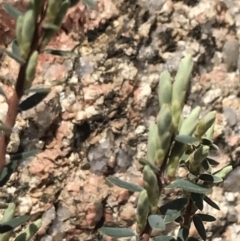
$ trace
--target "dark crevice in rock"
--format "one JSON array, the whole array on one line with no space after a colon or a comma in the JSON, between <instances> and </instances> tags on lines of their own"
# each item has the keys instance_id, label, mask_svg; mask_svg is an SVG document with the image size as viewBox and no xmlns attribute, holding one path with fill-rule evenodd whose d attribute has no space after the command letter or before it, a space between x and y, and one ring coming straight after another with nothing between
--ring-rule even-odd
<instances>
[{"instance_id":1,"label":"dark crevice in rock","mask_svg":"<svg viewBox=\"0 0 240 241\"><path fill-rule=\"evenodd\" d=\"M79 149L79 148L86 140L90 135L93 130L91 128L89 122L84 122L83 124L79 125L76 124L74 127L73 133L74 133L73 149L75 150Z\"/></svg>"}]
</instances>

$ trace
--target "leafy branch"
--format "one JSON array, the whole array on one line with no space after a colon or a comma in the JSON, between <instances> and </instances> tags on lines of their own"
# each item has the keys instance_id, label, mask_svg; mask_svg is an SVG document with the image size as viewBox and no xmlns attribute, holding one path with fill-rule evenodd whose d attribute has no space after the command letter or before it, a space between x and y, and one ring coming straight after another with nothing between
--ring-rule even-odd
<instances>
[{"instance_id":1,"label":"leafy branch","mask_svg":"<svg viewBox=\"0 0 240 241\"><path fill-rule=\"evenodd\" d=\"M188 117L184 118L182 113L193 65L192 56L188 55L181 60L178 71L173 81L168 71L161 73L158 90L158 95L160 110L155 121L150 124L149 129L147 151L147 160L143 162L143 177L144 183L143 187L123 181L115 177L108 177L107 180L113 184L126 189L132 192L139 192L136 214L137 229L136 232L130 229L103 227L99 229L102 234L116 238L136 236L137 240L146 241L150 240L153 230L157 230L164 231L167 223L175 222L179 224L179 229L177 237L163 235L152 238L155 241L198 241L193 237L189 237L189 230L192 222L193 222L202 240L206 240L206 232L203 223L204 221L211 222L216 220L210 215L197 212L203 210L204 202L214 208L219 210L219 206L207 196L211 191L213 186L223 181L223 178L232 170L232 166L227 166L216 172L212 172L212 167L216 167L219 163L208 157L210 150L218 147L212 142L216 112L210 112L205 116L200 119L201 108L198 106L194 108ZM159 207L159 199L164 189L176 189L174 188L182 189L182 196ZM176 174L179 167L184 168L187 174L186 176L180 177Z\"/></svg>"}]
</instances>

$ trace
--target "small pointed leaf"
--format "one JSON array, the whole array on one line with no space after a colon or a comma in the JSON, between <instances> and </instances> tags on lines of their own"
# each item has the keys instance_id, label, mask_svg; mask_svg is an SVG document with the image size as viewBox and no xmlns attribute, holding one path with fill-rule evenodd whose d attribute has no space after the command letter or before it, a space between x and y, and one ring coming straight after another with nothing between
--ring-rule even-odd
<instances>
[{"instance_id":1,"label":"small pointed leaf","mask_svg":"<svg viewBox=\"0 0 240 241\"><path fill-rule=\"evenodd\" d=\"M29 218L29 216L27 215L22 215L24 216L19 216L14 218L9 221L5 222L1 224L0 225L0 233L3 233L8 232L25 223L26 223Z\"/></svg>"},{"instance_id":2,"label":"small pointed leaf","mask_svg":"<svg viewBox=\"0 0 240 241\"><path fill-rule=\"evenodd\" d=\"M191 193L191 198L193 202L198 209L202 211L203 209L203 199L201 194L195 193Z\"/></svg>"},{"instance_id":3,"label":"small pointed leaf","mask_svg":"<svg viewBox=\"0 0 240 241\"><path fill-rule=\"evenodd\" d=\"M146 160L140 160L140 162L139 160L140 164L145 165L143 166L148 165L149 165L149 166L153 171L158 172L159 170L159 168L157 167L152 163Z\"/></svg>"},{"instance_id":4,"label":"small pointed leaf","mask_svg":"<svg viewBox=\"0 0 240 241\"><path fill-rule=\"evenodd\" d=\"M14 217L15 209L16 209L16 205L14 203L10 203L7 205L7 209L6 209L2 218L0 224L3 223L4 223L10 220Z\"/></svg>"},{"instance_id":5,"label":"small pointed leaf","mask_svg":"<svg viewBox=\"0 0 240 241\"><path fill-rule=\"evenodd\" d=\"M159 208L161 213L161 214L166 215L169 210L172 210L181 211L186 207L188 203L188 199L186 198L180 198L170 201L163 205Z\"/></svg>"},{"instance_id":6,"label":"small pointed leaf","mask_svg":"<svg viewBox=\"0 0 240 241\"><path fill-rule=\"evenodd\" d=\"M208 163L212 166L216 166L219 165L219 162L218 162L213 159L208 157L207 159Z\"/></svg>"},{"instance_id":7,"label":"small pointed leaf","mask_svg":"<svg viewBox=\"0 0 240 241\"><path fill-rule=\"evenodd\" d=\"M10 160L13 161L20 161L36 155L39 153L40 153L41 150L37 149L29 151L28 151L17 154L11 156Z\"/></svg>"},{"instance_id":8,"label":"small pointed leaf","mask_svg":"<svg viewBox=\"0 0 240 241\"><path fill-rule=\"evenodd\" d=\"M216 144L212 144L211 148L214 150L219 150L219 148Z\"/></svg>"},{"instance_id":9,"label":"small pointed leaf","mask_svg":"<svg viewBox=\"0 0 240 241\"><path fill-rule=\"evenodd\" d=\"M49 93L51 90L51 88L30 88L32 89L28 89L24 91L24 94L28 94L33 92L38 93Z\"/></svg>"},{"instance_id":10,"label":"small pointed leaf","mask_svg":"<svg viewBox=\"0 0 240 241\"><path fill-rule=\"evenodd\" d=\"M148 217L148 221L150 225L153 229L164 230L165 230L165 224L161 216L159 215L151 215Z\"/></svg>"},{"instance_id":11,"label":"small pointed leaf","mask_svg":"<svg viewBox=\"0 0 240 241\"><path fill-rule=\"evenodd\" d=\"M201 142L202 141L198 138L192 136L184 135L177 135L175 138L175 140L181 143L186 144L193 144L197 143L197 144Z\"/></svg>"},{"instance_id":12,"label":"small pointed leaf","mask_svg":"<svg viewBox=\"0 0 240 241\"><path fill-rule=\"evenodd\" d=\"M211 222L217 221L216 220L216 218L210 215L206 214L202 214L198 213L199 214L195 214L200 217L202 221Z\"/></svg>"},{"instance_id":13,"label":"small pointed leaf","mask_svg":"<svg viewBox=\"0 0 240 241\"><path fill-rule=\"evenodd\" d=\"M31 239L37 232L41 226L42 225L42 221L43 220L39 219L37 220L29 225L30 226L26 226L28 227L22 231L14 240L15 241L24 241L22 240L26 241Z\"/></svg>"},{"instance_id":14,"label":"small pointed leaf","mask_svg":"<svg viewBox=\"0 0 240 241\"><path fill-rule=\"evenodd\" d=\"M210 147L210 149L214 150L218 150L219 149L218 146L211 142L210 140L203 138L202 141L202 145L205 145Z\"/></svg>"},{"instance_id":15,"label":"small pointed leaf","mask_svg":"<svg viewBox=\"0 0 240 241\"><path fill-rule=\"evenodd\" d=\"M229 172L232 171L233 167L230 165L228 166L226 166L219 170L213 173L213 175L223 179L224 178L228 175Z\"/></svg>"},{"instance_id":16,"label":"small pointed leaf","mask_svg":"<svg viewBox=\"0 0 240 241\"><path fill-rule=\"evenodd\" d=\"M199 179L205 181L205 182L218 183L223 181L223 179L217 176L212 175L204 173L199 175Z\"/></svg>"},{"instance_id":17,"label":"small pointed leaf","mask_svg":"<svg viewBox=\"0 0 240 241\"><path fill-rule=\"evenodd\" d=\"M15 171L17 166L17 162L12 162L10 161L9 163L5 165L0 175L0 187L3 187L8 181L13 172Z\"/></svg>"},{"instance_id":18,"label":"small pointed leaf","mask_svg":"<svg viewBox=\"0 0 240 241\"><path fill-rule=\"evenodd\" d=\"M54 24L48 23L44 23L43 26L44 29L56 30L60 29L58 28L60 27Z\"/></svg>"},{"instance_id":19,"label":"small pointed leaf","mask_svg":"<svg viewBox=\"0 0 240 241\"><path fill-rule=\"evenodd\" d=\"M2 218L0 223L4 223L10 220L14 217L15 209L16 209L16 205L13 203L9 203L7 206L7 207ZM9 240L11 236L11 232L3 232L5 233L0 233L0 240L3 241L9 241Z\"/></svg>"},{"instance_id":20,"label":"small pointed leaf","mask_svg":"<svg viewBox=\"0 0 240 241\"><path fill-rule=\"evenodd\" d=\"M16 39L14 39L12 43L12 52L17 56L19 56L19 51L18 44Z\"/></svg>"},{"instance_id":21,"label":"small pointed leaf","mask_svg":"<svg viewBox=\"0 0 240 241\"><path fill-rule=\"evenodd\" d=\"M19 10L15 8L11 5L6 3L3 3L2 6L5 11L11 16L16 19L21 15L23 14L19 11Z\"/></svg>"},{"instance_id":22,"label":"small pointed leaf","mask_svg":"<svg viewBox=\"0 0 240 241\"><path fill-rule=\"evenodd\" d=\"M182 188L183 190L196 193L205 194L211 191L210 190L210 189L193 183L187 180L181 178L177 178L171 183L165 188Z\"/></svg>"},{"instance_id":23,"label":"small pointed leaf","mask_svg":"<svg viewBox=\"0 0 240 241\"><path fill-rule=\"evenodd\" d=\"M177 241L186 241L189 234L189 229L185 228L186 227L181 227L179 230L178 234Z\"/></svg>"},{"instance_id":24,"label":"small pointed leaf","mask_svg":"<svg viewBox=\"0 0 240 241\"><path fill-rule=\"evenodd\" d=\"M116 177L108 177L107 180L108 181L113 184L120 187L128 190L132 192L141 192L143 189L144 191L143 187L136 185L135 184L124 181Z\"/></svg>"},{"instance_id":25,"label":"small pointed leaf","mask_svg":"<svg viewBox=\"0 0 240 241\"><path fill-rule=\"evenodd\" d=\"M180 199L176 199L169 202L160 207L160 210L161 214L165 215L164 220L165 223L169 223L174 221L175 220L180 216L183 209L187 206L188 200L189 199L183 198L178 198Z\"/></svg>"},{"instance_id":26,"label":"small pointed leaf","mask_svg":"<svg viewBox=\"0 0 240 241\"><path fill-rule=\"evenodd\" d=\"M4 51L7 55L13 59L18 63L21 65L25 63L25 60L23 59L19 56L14 53L9 51L5 49Z\"/></svg>"},{"instance_id":27,"label":"small pointed leaf","mask_svg":"<svg viewBox=\"0 0 240 241\"><path fill-rule=\"evenodd\" d=\"M109 236L115 238L119 238L130 237L135 236L135 234L133 230L132 229L124 228L119 228L107 227L103 227L97 230L100 232L104 235Z\"/></svg>"},{"instance_id":28,"label":"small pointed leaf","mask_svg":"<svg viewBox=\"0 0 240 241\"><path fill-rule=\"evenodd\" d=\"M193 218L193 222L195 226L197 231L198 231L198 233L203 240L205 241L206 239L206 231L202 221L200 217L196 215L194 215Z\"/></svg>"},{"instance_id":29,"label":"small pointed leaf","mask_svg":"<svg viewBox=\"0 0 240 241\"><path fill-rule=\"evenodd\" d=\"M209 139L202 138L202 145L211 146L212 146L212 141L208 140Z\"/></svg>"},{"instance_id":30,"label":"small pointed leaf","mask_svg":"<svg viewBox=\"0 0 240 241\"><path fill-rule=\"evenodd\" d=\"M32 95L23 101L21 102L19 106L20 110L25 111L32 108L40 103L48 94L48 92L40 92L36 93Z\"/></svg>"},{"instance_id":31,"label":"small pointed leaf","mask_svg":"<svg viewBox=\"0 0 240 241\"><path fill-rule=\"evenodd\" d=\"M164 218L164 222L167 224L172 222L178 219L181 215L181 211L173 210L169 210L166 214Z\"/></svg>"},{"instance_id":32,"label":"small pointed leaf","mask_svg":"<svg viewBox=\"0 0 240 241\"><path fill-rule=\"evenodd\" d=\"M204 201L212 207L218 210L220 210L219 206L213 201L208 197L206 195L204 198Z\"/></svg>"},{"instance_id":33,"label":"small pointed leaf","mask_svg":"<svg viewBox=\"0 0 240 241\"><path fill-rule=\"evenodd\" d=\"M174 220L175 222L179 223L183 222L183 218L184 217L180 216L178 218Z\"/></svg>"},{"instance_id":34,"label":"small pointed leaf","mask_svg":"<svg viewBox=\"0 0 240 241\"><path fill-rule=\"evenodd\" d=\"M209 164L207 159L206 159L202 161L201 165L204 169L206 172L211 173L211 168L210 164Z\"/></svg>"},{"instance_id":35,"label":"small pointed leaf","mask_svg":"<svg viewBox=\"0 0 240 241\"><path fill-rule=\"evenodd\" d=\"M75 57L78 55L72 51L62 50L46 49L45 52L49 54L54 55L68 57Z\"/></svg>"}]
</instances>

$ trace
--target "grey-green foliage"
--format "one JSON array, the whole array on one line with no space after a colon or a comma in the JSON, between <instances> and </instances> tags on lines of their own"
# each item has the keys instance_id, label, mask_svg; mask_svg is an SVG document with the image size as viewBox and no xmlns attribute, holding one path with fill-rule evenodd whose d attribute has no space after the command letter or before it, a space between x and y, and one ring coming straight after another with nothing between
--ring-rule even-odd
<instances>
[{"instance_id":1,"label":"grey-green foliage","mask_svg":"<svg viewBox=\"0 0 240 241\"><path fill-rule=\"evenodd\" d=\"M19 226L26 223L30 216L26 215L15 217L14 216L15 211L16 207L14 203L9 203L5 211L2 219L0 222L0 240L3 241L7 241L11 238L13 230L14 229ZM42 221L40 220L42 219L39 219L27 226L14 240L15 241L27 241L31 239L36 233L41 226Z\"/></svg>"},{"instance_id":2,"label":"grey-green foliage","mask_svg":"<svg viewBox=\"0 0 240 241\"><path fill-rule=\"evenodd\" d=\"M29 93L33 91L36 93L21 102L17 103L17 111L25 111L36 106L39 102L43 100L50 91L50 89L30 89L33 81L35 77L38 60L39 55L45 50L45 48L58 31L59 30L69 8L73 6L79 2L79 0L47 0L46 4L40 0L30 0L25 12L23 13L9 4L5 3L2 4L3 9L12 17L16 20L15 38L12 42L12 52L4 48L3 52L16 61L20 65L19 76L16 81L16 90L19 99L23 93ZM29 215L19 216L15 216L15 211L16 207L14 203L10 203L8 204L1 204L0 208L4 208L5 210L2 220L0 222L0 241L7 241L13 238L15 228L26 223L29 219ZM16 169L19 161L39 153L39 150L33 150L11 156L9 163L5 165L0 175L0 187L4 186L8 181L11 175ZM15 237L14 241L28 241L35 235L41 226L42 220L38 219L28 225ZM12 126L8 126L7 124L1 123L0 126L0 138L11 134L12 130ZM65 56L74 56L73 51L50 50L45 51L50 54ZM94 8L98 7L93 0L84 0L84 3ZM2 88L0 88L0 94L4 96L7 101L7 97ZM12 105L8 107L11 109Z\"/></svg>"},{"instance_id":3,"label":"grey-green foliage","mask_svg":"<svg viewBox=\"0 0 240 241\"><path fill-rule=\"evenodd\" d=\"M192 222L193 222L201 238L206 241L206 233L203 222L211 222L216 220L211 215L195 213L199 210L203 210L204 203L213 207L219 209L216 203L207 196L211 191L213 186L222 181L228 173L233 169L230 165L214 173L212 171L212 167L216 167L219 163L208 157L210 149L217 149L216 145L212 143L216 112L211 112L200 118L201 108L197 105L185 119L183 115L183 111L184 103L189 86L193 63L191 55L188 55L181 60L177 74L174 79L166 70L161 74L160 78L158 91L159 107L160 109L155 122L152 122L149 127L147 151L147 160L142 162L143 166L143 179L144 181L143 190L139 187L135 190L140 192L137 206L136 216L137 228L136 233L131 233L140 239L145 233L150 234L149 224L153 230L157 228L163 230L166 224L172 222L179 222L179 230L177 237L165 236L154 237L154 240L162 241L173 240L179 240L184 241L195 240L195 237L189 237L189 229ZM182 197L171 201L159 207L159 198L164 188L169 189L179 188L182 189ZM131 184L125 182L115 177L108 177L109 180L114 179L114 184L132 191ZM177 171L180 166L187 171L187 177L179 177ZM105 227L99 229L100 232L111 237L108 227L108 233L104 232ZM130 233L130 230L125 228L123 232Z\"/></svg>"}]
</instances>

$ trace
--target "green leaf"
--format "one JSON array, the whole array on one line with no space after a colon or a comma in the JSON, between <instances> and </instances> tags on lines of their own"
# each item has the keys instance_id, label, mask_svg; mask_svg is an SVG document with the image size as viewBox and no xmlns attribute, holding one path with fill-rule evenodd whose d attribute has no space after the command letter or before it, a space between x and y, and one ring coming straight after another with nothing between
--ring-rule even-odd
<instances>
[{"instance_id":1,"label":"green leaf","mask_svg":"<svg viewBox=\"0 0 240 241\"><path fill-rule=\"evenodd\" d=\"M211 149L215 150L219 150L219 148L216 144L212 144L211 147Z\"/></svg>"},{"instance_id":2,"label":"green leaf","mask_svg":"<svg viewBox=\"0 0 240 241\"><path fill-rule=\"evenodd\" d=\"M10 160L13 161L20 161L36 155L39 153L40 153L41 150L37 149L29 151L28 151L17 154L11 156Z\"/></svg>"},{"instance_id":3,"label":"green leaf","mask_svg":"<svg viewBox=\"0 0 240 241\"><path fill-rule=\"evenodd\" d=\"M38 92L34 94L27 98L23 101L20 103L19 107L21 111L25 111L32 108L40 103L48 94L48 92Z\"/></svg>"},{"instance_id":4,"label":"green leaf","mask_svg":"<svg viewBox=\"0 0 240 241\"><path fill-rule=\"evenodd\" d=\"M170 236L162 235L164 236L158 236L154 238L153 237L153 241L176 241L176 239L174 237Z\"/></svg>"},{"instance_id":5,"label":"green leaf","mask_svg":"<svg viewBox=\"0 0 240 241\"><path fill-rule=\"evenodd\" d=\"M230 165L228 166L226 166L219 170L213 173L213 175L223 179L227 176L230 171L232 171L233 167Z\"/></svg>"},{"instance_id":6,"label":"green leaf","mask_svg":"<svg viewBox=\"0 0 240 241\"><path fill-rule=\"evenodd\" d=\"M189 87L189 78L192 71L193 65L192 56L189 54L181 60L177 73L175 77L175 80L173 84L172 93L172 101L173 121L173 125L176 132L178 128L183 106L184 106L184 102L187 91ZM182 122L181 125L182 127Z\"/></svg>"},{"instance_id":7,"label":"green leaf","mask_svg":"<svg viewBox=\"0 0 240 241\"><path fill-rule=\"evenodd\" d=\"M93 0L82 0L85 4L92 8L96 9L97 7L97 5L95 1Z\"/></svg>"},{"instance_id":8,"label":"green leaf","mask_svg":"<svg viewBox=\"0 0 240 241\"><path fill-rule=\"evenodd\" d=\"M175 222L179 223L179 224L183 222L183 220L184 220L182 216L179 216L178 218L174 220Z\"/></svg>"},{"instance_id":9,"label":"green leaf","mask_svg":"<svg viewBox=\"0 0 240 241\"><path fill-rule=\"evenodd\" d=\"M41 226L42 225L42 221L43 220L39 219L37 220L29 225L30 226L26 226L28 227L22 231L14 240L15 241L24 241L22 240L26 241L30 240L37 232Z\"/></svg>"},{"instance_id":10,"label":"green leaf","mask_svg":"<svg viewBox=\"0 0 240 241\"><path fill-rule=\"evenodd\" d=\"M32 89L28 89L24 91L24 94L28 94L33 92L38 93L49 93L51 90L51 88L30 88Z\"/></svg>"},{"instance_id":11,"label":"green leaf","mask_svg":"<svg viewBox=\"0 0 240 241\"><path fill-rule=\"evenodd\" d=\"M158 87L158 98L160 110L163 104L167 104L171 105L172 97L172 79L170 73L166 70L160 74L160 79Z\"/></svg>"},{"instance_id":12,"label":"green leaf","mask_svg":"<svg viewBox=\"0 0 240 241\"><path fill-rule=\"evenodd\" d=\"M128 190L132 192L140 192L145 189L144 188L140 186L124 181L116 177L108 177L107 180L108 181L113 184L117 186Z\"/></svg>"},{"instance_id":13,"label":"green leaf","mask_svg":"<svg viewBox=\"0 0 240 241\"><path fill-rule=\"evenodd\" d=\"M14 203L9 203L7 206L7 208L4 213L3 218L1 220L0 224L4 223L12 219L14 215L16 206Z\"/></svg>"},{"instance_id":14,"label":"green leaf","mask_svg":"<svg viewBox=\"0 0 240 241\"><path fill-rule=\"evenodd\" d=\"M38 61L38 57L39 55L38 50L37 52L36 50L32 52L29 58L26 70L25 72L25 76L24 89L26 89L30 88L35 77L36 70Z\"/></svg>"},{"instance_id":15,"label":"green leaf","mask_svg":"<svg viewBox=\"0 0 240 241\"><path fill-rule=\"evenodd\" d=\"M135 236L135 232L134 234L133 230L126 228L119 228L107 227L103 227L97 230L100 232L104 235L109 236L115 238L119 238L130 237Z\"/></svg>"},{"instance_id":16,"label":"green leaf","mask_svg":"<svg viewBox=\"0 0 240 241\"><path fill-rule=\"evenodd\" d=\"M0 187L3 187L8 181L13 172L15 171L17 166L17 162L12 162L10 161L9 163L5 165L0 175Z\"/></svg>"},{"instance_id":17,"label":"green leaf","mask_svg":"<svg viewBox=\"0 0 240 241\"><path fill-rule=\"evenodd\" d=\"M203 160L201 164L205 171L209 173L211 173L211 166L209 164L207 159L206 159L204 160Z\"/></svg>"},{"instance_id":18,"label":"green leaf","mask_svg":"<svg viewBox=\"0 0 240 241\"><path fill-rule=\"evenodd\" d=\"M21 65L25 63L25 60L23 59L19 56L14 53L9 51L5 49L6 50L3 50L7 55L13 59L18 63Z\"/></svg>"},{"instance_id":19,"label":"green leaf","mask_svg":"<svg viewBox=\"0 0 240 241\"><path fill-rule=\"evenodd\" d=\"M208 163L212 166L216 166L220 164L220 163L211 158L208 157L207 159Z\"/></svg>"},{"instance_id":20,"label":"green leaf","mask_svg":"<svg viewBox=\"0 0 240 241\"><path fill-rule=\"evenodd\" d=\"M46 49L45 52L49 54L54 55L68 57L77 57L77 54L72 51L64 50L58 50L50 49Z\"/></svg>"},{"instance_id":21,"label":"green leaf","mask_svg":"<svg viewBox=\"0 0 240 241\"><path fill-rule=\"evenodd\" d=\"M148 221L150 225L153 229L164 230L165 230L165 224L161 216L159 215L151 215L148 217Z\"/></svg>"},{"instance_id":22,"label":"green leaf","mask_svg":"<svg viewBox=\"0 0 240 241\"><path fill-rule=\"evenodd\" d=\"M194 132L198 123L198 119L201 112L201 108L200 106L196 106L191 112L187 118L182 121L181 126L179 132L180 135L192 135Z\"/></svg>"},{"instance_id":23,"label":"green leaf","mask_svg":"<svg viewBox=\"0 0 240 241\"><path fill-rule=\"evenodd\" d=\"M183 190L196 193L205 194L211 191L211 189L204 187L201 186L193 183L187 180L181 178L177 178L171 183L167 186L164 188L170 188L168 189L175 188L182 188Z\"/></svg>"},{"instance_id":24,"label":"green leaf","mask_svg":"<svg viewBox=\"0 0 240 241\"><path fill-rule=\"evenodd\" d=\"M219 206L213 201L208 197L206 196L205 195L204 200L205 202L212 207L218 210L220 210Z\"/></svg>"},{"instance_id":25,"label":"green leaf","mask_svg":"<svg viewBox=\"0 0 240 241\"><path fill-rule=\"evenodd\" d=\"M178 220L178 219L181 215L181 211L173 210L168 210L164 218L164 222L167 224L172 222L176 220Z\"/></svg>"},{"instance_id":26,"label":"green leaf","mask_svg":"<svg viewBox=\"0 0 240 241\"><path fill-rule=\"evenodd\" d=\"M203 138L202 139L202 145L204 145L208 146L213 150L219 150L218 146L216 145L211 141L207 139Z\"/></svg>"},{"instance_id":27,"label":"green leaf","mask_svg":"<svg viewBox=\"0 0 240 241\"><path fill-rule=\"evenodd\" d=\"M198 209L202 211L203 209L203 198L201 194L195 193L191 193L191 198L194 204Z\"/></svg>"},{"instance_id":28,"label":"green leaf","mask_svg":"<svg viewBox=\"0 0 240 241\"><path fill-rule=\"evenodd\" d=\"M161 213L161 214L166 215L168 211L168 210L172 210L181 211L186 207L188 203L188 199L186 198L180 198L170 201L167 203L163 205L159 208Z\"/></svg>"},{"instance_id":29,"label":"green leaf","mask_svg":"<svg viewBox=\"0 0 240 241\"><path fill-rule=\"evenodd\" d=\"M26 223L29 218L29 216L27 215L22 215L24 216L19 216L12 219L6 222L0 224L0 233L3 233L8 232L25 223Z\"/></svg>"},{"instance_id":30,"label":"green leaf","mask_svg":"<svg viewBox=\"0 0 240 241\"><path fill-rule=\"evenodd\" d=\"M205 181L205 182L218 183L223 181L223 179L217 176L212 175L208 174L204 174L206 173L202 174L199 175L199 179Z\"/></svg>"},{"instance_id":31,"label":"green leaf","mask_svg":"<svg viewBox=\"0 0 240 241\"><path fill-rule=\"evenodd\" d=\"M210 147L211 145L212 147L212 141L208 139L204 138L202 138L202 145L205 145Z\"/></svg>"},{"instance_id":32,"label":"green leaf","mask_svg":"<svg viewBox=\"0 0 240 241\"><path fill-rule=\"evenodd\" d=\"M16 19L21 15L23 14L19 11L19 10L15 8L11 5L6 3L3 3L2 6L5 11L11 16Z\"/></svg>"},{"instance_id":33,"label":"green leaf","mask_svg":"<svg viewBox=\"0 0 240 241\"><path fill-rule=\"evenodd\" d=\"M8 126L3 123L1 123L0 126L0 131L3 131L7 134L11 134L12 130L12 128Z\"/></svg>"},{"instance_id":34,"label":"green leaf","mask_svg":"<svg viewBox=\"0 0 240 241\"><path fill-rule=\"evenodd\" d=\"M19 51L18 44L16 39L14 39L12 43L12 52L17 56L19 56Z\"/></svg>"},{"instance_id":35,"label":"green leaf","mask_svg":"<svg viewBox=\"0 0 240 241\"><path fill-rule=\"evenodd\" d=\"M54 24L48 23L44 23L43 26L44 29L56 30L60 29L58 28L60 27Z\"/></svg>"},{"instance_id":36,"label":"green leaf","mask_svg":"<svg viewBox=\"0 0 240 241\"><path fill-rule=\"evenodd\" d=\"M205 241L206 239L206 231L202 221L200 217L196 215L194 215L193 218L193 222L195 226L197 231L198 231L198 233L203 240Z\"/></svg>"},{"instance_id":37,"label":"green leaf","mask_svg":"<svg viewBox=\"0 0 240 241\"><path fill-rule=\"evenodd\" d=\"M2 220L1 218L1 223L4 223L12 219L14 216L16 205L13 203L9 203L7 206L7 208L4 213ZM6 233L1 233L0 236L0 240L3 241L9 241L9 240L11 236L11 232L4 232Z\"/></svg>"},{"instance_id":38,"label":"green leaf","mask_svg":"<svg viewBox=\"0 0 240 241\"><path fill-rule=\"evenodd\" d=\"M181 214L182 210L186 207L188 203L188 199L184 198L178 198L180 199L176 199L169 202L160 207L160 210L161 214L165 215L164 220L165 223L167 223L175 221Z\"/></svg>"},{"instance_id":39,"label":"green leaf","mask_svg":"<svg viewBox=\"0 0 240 241\"><path fill-rule=\"evenodd\" d=\"M178 241L186 241L188 237L189 233L189 229L182 227L179 229L177 240Z\"/></svg>"},{"instance_id":40,"label":"green leaf","mask_svg":"<svg viewBox=\"0 0 240 241\"><path fill-rule=\"evenodd\" d=\"M186 135L177 135L175 138L175 140L181 143L186 144L198 144L202 141L200 139L192 136Z\"/></svg>"},{"instance_id":41,"label":"green leaf","mask_svg":"<svg viewBox=\"0 0 240 241\"><path fill-rule=\"evenodd\" d=\"M152 163L146 160L139 160L139 163L145 166L146 165L148 165L154 172L158 172L159 170L159 168L157 167Z\"/></svg>"},{"instance_id":42,"label":"green leaf","mask_svg":"<svg viewBox=\"0 0 240 241\"><path fill-rule=\"evenodd\" d=\"M216 218L210 215L206 214L202 214L198 213L199 214L195 214L200 217L202 221L211 222L217 221L216 220Z\"/></svg>"},{"instance_id":43,"label":"green leaf","mask_svg":"<svg viewBox=\"0 0 240 241\"><path fill-rule=\"evenodd\" d=\"M149 214L150 208L150 204L148 195L146 190L145 189L141 191L138 197L136 213L136 220L138 232L143 232L146 226L147 222L147 218Z\"/></svg>"}]
</instances>

